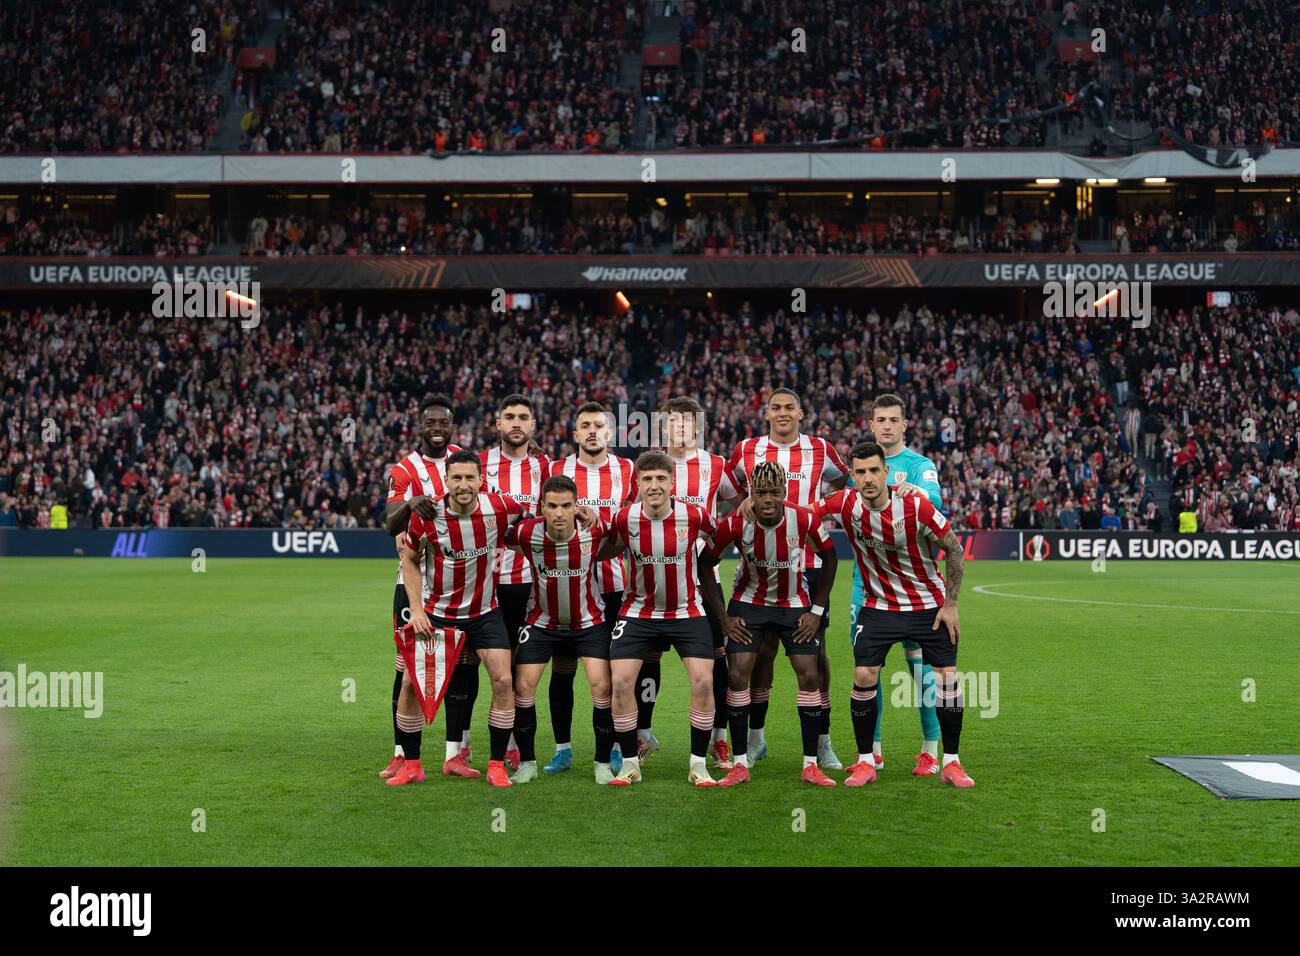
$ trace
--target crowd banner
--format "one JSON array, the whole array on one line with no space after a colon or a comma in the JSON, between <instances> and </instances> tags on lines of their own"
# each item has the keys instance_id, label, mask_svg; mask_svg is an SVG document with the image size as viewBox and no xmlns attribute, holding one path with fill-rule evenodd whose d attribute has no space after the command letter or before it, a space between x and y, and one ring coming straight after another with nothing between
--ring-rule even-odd
<instances>
[{"instance_id":1,"label":"crowd banner","mask_svg":"<svg viewBox=\"0 0 1300 956\"><path fill-rule=\"evenodd\" d=\"M77 556L123 558L193 558L200 550L206 558L290 557L395 559L394 540L381 530L194 529L189 528L155 529L58 530L0 528L0 557L39 556ZM1047 561L1108 559L1115 560L1300 560L1300 532L1256 532L1188 534L1114 531L957 531L967 560ZM846 534L837 528L831 532L841 559L853 558Z\"/></svg>"},{"instance_id":2,"label":"crowd banner","mask_svg":"<svg viewBox=\"0 0 1300 956\"><path fill-rule=\"evenodd\" d=\"M174 261L133 257L12 257L0 261L0 290L133 290L153 295L155 283L258 282L272 305L278 292L311 289L354 290L483 290L501 288L514 292L584 289L620 290L846 288L973 288L1042 289L1047 282L1064 282L1068 277L1095 282L1150 282L1153 287L1208 287L1221 289L1300 285L1300 257L1289 253L1240 253L1037 255L996 256L954 255L913 257L852 255L808 257L718 256L379 256L362 258L303 256L277 258L247 257L204 257Z\"/></svg>"}]
</instances>

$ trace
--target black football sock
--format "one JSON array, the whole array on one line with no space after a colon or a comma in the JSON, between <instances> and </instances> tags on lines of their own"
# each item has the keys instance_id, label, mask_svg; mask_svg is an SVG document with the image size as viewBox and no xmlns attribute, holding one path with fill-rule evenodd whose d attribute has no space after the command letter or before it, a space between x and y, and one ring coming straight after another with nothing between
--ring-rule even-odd
<instances>
[{"instance_id":1,"label":"black football sock","mask_svg":"<svg viewBox=\"0 0 1300 956\"><path fill-rule=\"evenodd\" d=\"M536 759L535 748L535 740L537 724L537 718L535 702L535 695L527 698L516 696L515 701L515 709L514 736L519 752L521 762L532 761Z\"/></svg>"},{"instance_id":2,"label":"black football sock","mask_svg":"<svg viewBox=\"0 0 1300 956\"><path fill-rule=\"evenodd\" d=\"M572 742L572 721L574 706L574 686L576 670L566 672L557 670L552 667L548 696L551 719L556 744Z\"/></svg>"},{"instance_id":3,"label":"black football sock","mask_svg":"<svg viewBox=\"0 0 1300 956\"><path fill-rule=\"evenodd\" d=\"M599 698L593 696L592 720L595 737L595 762L606 764L610 762L612 749L614 741L614 728L611 707L611 701L609 697Z\"/></svg>"},{"instance_id":4,"label":"black football sock","mask_svg":"<svg viewBox=\"0 0 1300 956\"><path fill-rule=\"evenodd\" d=\"M725 656L715 658L713 676L713 691L715 710L715 730L727 729L729 721L729 712L727 703L728 695L728 664Z\"/></svg>"},{"instance_id":5,"label":"black football sock","mask_svg":"<svg viewBox=\"0 0 1300 956\"><path fill-rule=\"evenodd\" d=\"M476 656L472 662L467 662L463 665L467 670L465 683L466 691L466 697L464 707L464 719L461 726L462 734L470 730L473 712L480 689L479 661Z\"/></svg>"},{"instance_id":6,"label":"black football sock","mask_svg":"<svg viewBox=\"0 0 1300 956\"><path fill-rule=\"evenodd\" d=\"M865 758L872 753L876 715L878 704L877 685L862 687L855 684L851 693L850 710L859 756Z\"/></svg>"},{"instance_id":7,"label":"black football sock","mask_svg":"<svg viewBox=\"0 0 1300 956\"><path fill-rule=\"evenodd\" d=\"M820 691L815 690L797 692L797 709L800 725L804 757L815 759L818 753L818 739L823 723Z\"/></svg>"},{"instance_id":8,"label":"black football sock","mask_svg":"<svg viewBox=\"0 0 1300 956\"><path fill-rule=\"evenodd\" d=\"M819 708L822 713L820 720L820 734L829 736L831 723L831 703L829 691L821 691L819 694Z\"/></svg>"},{"instance_id":9,"label":"black football sock","mask_svg":"<svg viewBox=\"0 0 1300 956\"><path fill-rule=\"evenodd\" d=\"M936 716L939 722L944 754L958 754L963 720L964 702L960 684L955 678L949 683L943 683L940 677L941 682L936 691Z\"/></svg>"},{"instance_id":10,"label":"black football sock","mask_svg":"<svg viewBox=\"0 0 1300 956\"><path fill-rule=\"evenodd\" d=\"M691 727L691 753L694 758L706 758L713 727L714 716L713 712L703 712L691 707L689 711Z\"/></svg>"},{"instance_id":11,"label":"black football sock","mask_svg":"<svg viewBox=\"0 0 1300 956\"><path fill-rule=\"evenodd\" d=\"M503 761L509 742L510 736L514 732L515 716L515 709L503 709L489 708L489 725L490 761Z\"/></svg>"},{"instance_id":12,"label":"black football sock","mask_svg":"<svg viewBox=\"0 0 1300 956\"><path fill-rule=\"evenodd\" d=\"M624 714L612 714L615 738L619 744L624 760L635 760L638 755L637 737L636 730L637 719L635 711Z\"/></svg>"},{"instance_id":13,"label":"black football sock","mask_svg":"<svg viewBox=\"0 0 1300 956\"><path fill-rule=\"evenodd\" d=\"M649 731L652 727L653 714L659 690L661 675L661 661L656 659L643 661L636 684L636 697L638 712L638 730Z\"/></svg>"},{"instance_id":14,"label":"black football sock","mask_svg":"<svg viewBox=\"0 0 1300 956\"><path fill-rule=\"evenodd\" d=\"M444 698L443 706L446 712L446 731L445 738L448 743L455 743L459 749L464 733L471 723L472 705L470 695L471 683L477 683L477 668L470 663L460 662L453 671Z\"/></svg>"},{"instance_id":15,"label":"black football sock","mask_svg":"<svg viewBox=\"0 0 1300 956\"><path fill-rule=\"evenodd\" d=\"M403 732L399 729L397 721L397 707L402 683L403 671L397 669L395 676L393 687L392 702L392 712L394 736L394 741L395 745L399 746L403 745Z\"/></svg>"},{"instance_id":16,"label":"black football sock","mask_svg":"<svg viewBox=\"0 0 1300 956\"><path fill-rule=\"evenodd\" d=\"M408 761L416 761L420 759L422 736L422 732L424 725L424 718L422 714L406 715L399 713L396 717L398 728L402 738L400 742L403 747L403 751Z\"/></svg>"},{"instance_id":17,"label":"black football sock","mask_svg":"<svg viewBox=\"0 0 1300 956\"><path fill-rule=\"evenodd\" d=\"M740 691L728 689L726 693L727 714L734 755L737 759L746 757L751 700L750 689Z\"/></svg>"},{"instance_id":18,"label":"black football sock","mask_svg":"<svg viewBox=\"0 0 1300 956\"><path fill-rule=\"evenodd\" d=\"M766 716L769 704L770 688L751 688L751 703L749 721L750 729L755 730L764 729Z\"/></svg>"}]
</instances>

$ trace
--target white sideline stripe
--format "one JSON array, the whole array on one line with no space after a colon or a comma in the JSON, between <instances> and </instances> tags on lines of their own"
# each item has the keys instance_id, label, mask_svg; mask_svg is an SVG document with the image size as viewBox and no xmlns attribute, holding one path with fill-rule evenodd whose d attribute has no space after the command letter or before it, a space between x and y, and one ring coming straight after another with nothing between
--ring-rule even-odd
<instances>
[{"instance_id":1,"label":"white sideline stripe","mask_svg":"<svg viewBox=\"0 0 1300 956\"><path fill-rule=\"evenodd\" d=\"M1255 779L1265 782L1293 786L1300 786L1300 773L1279 763L1273 762L1266 762L1221 761L1224 765Z\"/></svg>"},{"instance_id":2,"label":"white sideline stripe","mask_svg":"<svg viewBox=\"0 0 1300 956\"><path fill-rule=\"evenodd\" d=\"M992 587L1003 587L1020 586L1028 582L1019 582L993 585L975 586L972 591L988 596L1061 603L1141 608L1240 613L1250 613L1300 615L1299 610L1245 608L1236 608L1121 602L1079 599L998 593L988 589Z\"/></svg>"}]
</instances>

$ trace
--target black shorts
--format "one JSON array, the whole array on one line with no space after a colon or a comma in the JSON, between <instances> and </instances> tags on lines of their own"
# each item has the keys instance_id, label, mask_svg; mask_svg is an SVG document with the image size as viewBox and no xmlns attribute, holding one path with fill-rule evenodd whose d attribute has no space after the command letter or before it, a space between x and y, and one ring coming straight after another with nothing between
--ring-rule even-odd
<instances>
[{"instance_id":1,"label":"black shorts","mask_svg":"<svg viewBox=\"0 0 1300 956\"><path fill-rule=\"evenodd\" d=\"M410 608L404 584L397 584L395 590L393 604L393 616L394 630L396 631L410 623Z\"/></svg>"},{"instance_id":2,"label":"black shorts","mask_svg":"<svg viewBox=\"0 0 1300 956\"><path fill-rule=\"evenodd\" d=\"M618 618L624 598L624 592L622 591L603 593L602 598L604 610L604 622L612 628Z\"/></svg>"},{"instance_id":3,"label":"black shorts","mask_svg":"<svg viewBox=\"0 0 1300 956\"><path fill-rule=\"evenodd\" d=\"M611 631L610 660L631 659L644 660L649 653L656 651L662 652L674 647L681 658L696 657L710 660L714 658L713 643L707 620L703 617L688 618L677 620L662 620L619 617Z\"/></svg>"},{"instance_id":4,"label":"black shorts","mask_svg":"<svg viewBox=\"0 0 1300 956\"><path fill-rule=\"evenodd\" d=\"M466 651L476 651L492 649L511 649L501 609L498 607L484 614L469 618L451 619L428 615L433 627L455 628L465 632L467 636L465 647Z\"/></svg>"},{"instance_id":5,"label":"black shorts","mask_svg":"<svg viewBox=\"0 0 1300 956\"><path fill-rule=\"evenodd\" d=\"M532 584L498 584L496 588L497 599L512 650L517 646L520 628L524 625L532 589Z\"/></svg>"},{"instance_id":6,"label":"black shorts","mask_svg":"<svg viewBox=\"0 0 1300 956\"><path fill-rule=\"evenodd\" d=\"M856 666L883 666L888 651L893 644L906 640L915 642L921 649L923 662L933 667L950 667L956 665L958 646L950 642L947 628L942 625L936 630L932 629L940 608L916 611L891 611L864 607L859 610L853 633L853 648Z\"/></svg>"},{"instance_id":7,"label":"black shorts","mask_svg":"<svg viewBox=\"0 0 1300 956\"><path fill-rule=\"evenodd\" d=\"M610 651L610 628L602 622L593 626L574 631L551 630L536 624L524 626L521 630L515 658L515 664L544 664L549 662L553 656L608 660Z\"/></svg>"},{"instance_id":8,"label":"black shorts","mask_svg":"<svg viewBox=\"0 0 1300 956\"><path fill-rule=\"evenodd\" d=\"M805 573L805 580L808 591L810 602L814 602L820 578L821 568L806 568ZM826 631L830 623L829 606L826 606L821 617L821 625L819 631L819 635Z\"/></svg>"},{"instance_id":9,"label":"black shorts","mask_svg":"<svg viewBox=\"0 0 1300 956\"><path fill-rule=\"evenodd\" d=\"M754 639L748 645L729 641L725 647L729 654L758 652L765 633L772 633L779 637L788 656L803 654L817 654L821 649L822 639L820 631L806 643L795 643L793 639L799 618L808 610L804 608L787 608L773 607L732 600L727 608L729 616L742 618Z\"/></svg>"}]
</instances>

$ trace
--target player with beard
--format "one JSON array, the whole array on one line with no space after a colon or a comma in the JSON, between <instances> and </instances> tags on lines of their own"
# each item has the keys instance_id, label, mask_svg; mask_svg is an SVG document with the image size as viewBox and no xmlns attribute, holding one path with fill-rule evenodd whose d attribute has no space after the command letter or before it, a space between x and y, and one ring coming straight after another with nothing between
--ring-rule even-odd
<instances>
[{"instance_id":1,"label":"player with beard","mask_svg":"<svg viewBox=\"0 0 1300 956\"><path fill-rule=\"evenodd\" d=\"M797 707L803 743L803 782L825 787L836 785L818 765L818 750L822 721L817 656L822 634L820 623L834 583L838 562L832 541L813 511L788 503L785 472L776 462L759 462L750 477L752 519L735 512L723 520L700 559L701 587L705 603L721 619L728 638L726 648L730 659L727 704L735 747L734 767L719 785L731 787L748 781L747 724L751 703L750 680L758 648L755 638L771 631L779 637L797 677ZM712 571L731 544L739 549L740 559L730 603L724 607L722 591ZM823 561L816 592L810 596L804 574L804 548L818 551Z\"/></svg>"},{"instance_id":2,"label":"player with beard","mask_svg":"<svg viewBox=\"0 0 1300 956\"><path fill-rule=\"evenodd\" d=\"M722 502L735 503L741 497L739 482L731 476L725 459L698 447L699 435L704 429L704 413L701 404L688 397L674 397L660 407L664 444L675 467L673 499L701 507L716 521L719 517L719 507ZM714 642L714 665L715 725L711 741L716 769L731 770L731 751L727 741L727 713L726 702L728 671L724 633L721 622L706 603L705 608ZM639 756L643 759L658 749L658 741L653 735L652 718L660 687L662 652L650 651L642 666L637 688ZM719 581L716 565L709 573Z\"/></svg>"},{"instance_id":3,"label":"player with beard","mask_svg":"<svg viewBox=\"0 0 1300 956\"><path fill-rule=\"evenodd\" d=\"M503 761L516 718L509 642L495 594L494 569L497 552L511 526L525 513L517 502L499 495L482 491L482 468L477 454L462 450L449 455L446 474L447 495L435 505L432 520L413 513L407 533L408 546L403 553L403 579L411 609L411 624L417 638L431 636L434 628L452 628L466 633L465 648L483 661L493 688L489 716L490 754L486 779L494 787L512 786ZM407 758L400 770L387 781L388 786L400 786L425 779L419 756L419 737L411 732L412 724L422 727L424 718L408 674L404 676L398 707L399 726L408 731L404 744ZM444 764L444 775L479 776L463 762L459 774ZM458 726L469 726L473 714L456 715ZM447 764L456 764L449 740ZM418 559L426 554L423 571Z\"/></svg>"},{"instance_id":4,"label":"player with beard","mask_svg":"<svg viewBox=\"0 0 1300 956\"><path fill-rule=\"evenodd\" d=\"M486 490L513 499L529 512L537 512L539 490L549 471L550 461L532 442L537 424L531 399L514 392L500 401L495 422L499 437L498 446L479 452ZM513 655L517 649L520 630L523 626L531 593L532 572L528 561L516 551L507 547L499 551L494 573L497 594ZM512 770L519 767L520 753L513 738L506 753L506 766Z\"/></svg>"},{"instance_id":5,"label":"player with beard","mask_svg":"<svg viewBox=\"0 0 1300 956\"><path fill-rule=\"evenodd\" d=\"M600 555L604 559L627 552L631 561L624 601L611 633L610 656L613 691L613 726L623 748L622 768L612 783L626 786L641 780L641 760L629 752L635 742L636 720L635 684L647 652L675 647L682 660L690 680L690 761L687 781L698 787L716 787L705 763L714 722L712 682L713 644L698 587L696 568L698 538L712 536L717 524L702 508L673 499L674 465L664 452L643 452L635 466L638 501L617 511Z\"/></svg>"},{"instance_id":6,"label":"player with beard","mask_svg":"<svg viewBox=\"0 0 1300 956\"><path fill-rule=\"evenodd\" d=\"M765 409L769 430L767 435L745 439L736 446L729 463L733 475L746 482L758 463L770 460L781 465L787 476L787 500L796 506L810 508L828 490L838 490L845 485L847 469L832 445L824 439L801 434L800 427L804 414L799 394L787 388L776 388L770 395ZM751 710L748 749L751 764L766 757L765 720L773 678L773 663L780 644L770 633L761 643L751 680ZM819 735L818 764L824 769L843 769L830 744L830 670L824 633L829 624L829 612L822 616L818 664L823 729ZM806 574L809 593L817 593L821 561L813 549L806 549Z\"/></svg>"},{"instance_id":7,"label":"player with beard","mask_svg":"<svg viewBox=\"0 0 1300 956\"><path fill-rule=\"evenodd\" d=\"M386 531L397 538L399 564L393 607L393 626L395 632L410 622L411 614L402 577L400 557L404 541L404 532L413 513L432 519L436 504L446 493L445 474L448 455L461 449L450 443L454 424L451 398L443 393L425 396L418 406L418 437L416 450L401 459L389 472L386 519ZM398 725L398 701L403 679L404 665L401 655L397 654L392 699L392 713L395 748L392 760L380 774L381 778L390 779L401 767L405 760L403 744L406 734ZM468 761L468 728L455 728L456 757L463 748ZM411 732L422 738L423 723ZM473 671L476 679L476 667L464 667L457 670ZM447 727L449 744L453 727Z\"/></svg>"},{"instance_id":8,"label":"player with beard","mask_svg":"<svg viewBox=\"0 0 1300 956\"><path fill-rule=\"evenodd\" d=\"M841 489L816 505L817 518L831 517L846 531L864 586L864 599L854 627L855 680L849 705L859 754L844 785L859 788L877 780L871 749L879 706L878 677L888 651L893 644L905 640L917 643L936 676L937 715L943 747L941 782L962 789L975 786L960 763L958 752L963 720L963 701L956 669L959 637L958 598L964 570L964 552L947 520L923 494L900 495L888 483L890 471L883 447L875 442L861 442L851 452L852 476L857 487ZM944 577L939 576L931 548L942 548L946 564Z\"/></svg>"},{"instance_id":9,"label":"player with beard","mask_svg":"<svg viewBox=\"0 0 1300 956\"><path fill-rule=\"evenodd\" d=\"M589 402L578 408L572 437L578 449L576 453L551 463L550 476L563 475L573 480L578 490L578 504L592 510L601 521L608 524L620 508L634 500L636 492L633 462L607 451L612 435L609 411L599 403ZM547 773L565 772L572 766L571 732L574 703L573 688L578 659L557 653L553 658L548 695L552 725L556 741L556 754L543 769ZM624 598L624 567L620 552L603 559L597 573L604 610L604 619L612 625ZM617 748L611 758L612 769L617 773L626 754Z\"/></svg>"}]
</instances>

